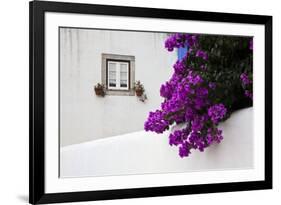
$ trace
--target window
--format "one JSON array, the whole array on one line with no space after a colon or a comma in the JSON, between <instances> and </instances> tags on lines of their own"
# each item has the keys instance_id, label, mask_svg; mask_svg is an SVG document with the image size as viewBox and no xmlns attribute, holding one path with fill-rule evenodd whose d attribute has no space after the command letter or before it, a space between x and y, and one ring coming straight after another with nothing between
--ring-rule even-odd
<instances>
[{"instance_id":1,"label":"window","mask_svg":"<svg viewBox=\"0 0 281 205\"><path fill-rule=\"evenodd\" d=\"M178 56L178 60L182 60L186 55L188 50L188 46L184 46L186 47L180 47L177 49L178 53L177 51Z\"/></svg>"},{"instance_id":2,"label":"window","mask_svg":"<svg viewBox=\"0 0 281 205\"><path fill-rule=\"evenodd\" d=\"M107 60L107 85L108 89L117 90L129 90L129 72L130 62L124 61L111 60Z\"/></svg>"},{"instance_id":3,"label":"window","mask_svg":"<svg viewBox=\"0 0 281 205\"><path fill-rule=\"evenodd\" d=\"M135 93L133 89L133 84L135 80L135 57L133 56L122 55L110 54L102 54L102 83L107 86L106 87L106 94L109 95L125 95L129 96L131 95L135 95Z\"/></svg>"}]
</instances>

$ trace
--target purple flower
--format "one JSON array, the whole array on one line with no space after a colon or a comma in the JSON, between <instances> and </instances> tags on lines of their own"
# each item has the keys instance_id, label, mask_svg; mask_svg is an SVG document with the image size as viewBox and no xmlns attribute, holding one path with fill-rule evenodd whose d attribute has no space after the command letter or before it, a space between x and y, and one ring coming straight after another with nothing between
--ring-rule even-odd
<instances>
[{"instance_id":1,"label":"purple flower","mask_svg":"<svg viewBox=\"0 0 281 205\"><path fill-rule=\"evenodd\" d=\"M211 119L213 122L213 123L217 124L219 121L223 119L227 111L227 110L223 104L218 104L211 106L208 110L208 115Z\"/></svg>"},{"instance_id":2,"label":"purple flower","mask_svg":"<svg viewBox=\"0 0 281 205\"><path fill-rule=\"evenodd\" d=\"M194 132L198 132L199 131L203 128L204 124L204 120L203 122L199 116L195 117L195 118L192 122L192 129Z\"/></svg>"},{"instance_id":3,"label":"purple flower","mask_svg":"<svg viewBox=\"0 0 281 205\"><path fill-rule=\"evenodd\" d=\"M253 100L253 93L250 91L249 90L245 90L245 96Z\"/></svg>"},{"instance_id":4,"label":"purple flower","mask_svg":"<svg viewBox=\"0 0 281 205\"><path fill-rule=\"evenodd\" d=\"M207 134L206 138L207 144L210 144L214 142L220 143L223 139L222 132L223 131L217 128L210 128L207 130Z\"/></svg>"},{"instance_id":5,"label":"purple flower","mask_svg":"<svg viewBox=\"0 0 281 205\"><path fill-rule=\"evenodd\" d=\"M174 90L173 86L168 82L165 82L167 83L161 85L160 92L160 96L164 97L165 98L170 99L172 96L172 94Z\"/></svg>"},{"instance_id":6,"label":"purple flower","mask_svg":"<svg viewBox=\"0 0 281 205\"><path fill-rule=\"evenodd\" d=\"M206 136L206 141L207 145L211 145L214 140L213 141L213 137L209 132Z\"/></svg>"},{"instance_id":7,"label":"purple flower","mask_svg":"<svg viewBox=\"0 0 281 205\"><path fill-rule=\"evenodd\" d=\"M222 131L222 130L216 128L215 130L214 139L217 143L219 143L223 140Z\"/></svg>"},{"instance_id":8,"label":"purple flower","mask_svg":"<svg viewBox=\"0 0 281 205\"><path fill-rule=\"evenodd\" d=\"M197 84L203 83L203 80L200 75L195 74L194 75L192 71L190 71L188 76L186 78L190 84L195 85L199 85Z\"/></svg>"},{"instance_id":9,"label":"purple flower","mask_svg":"<svg viewBox=\"0 0 281 205\"><path fill-rule=\"evenodd\" d=\"M165 117L163 112L159 110L154 111L156 112L150 112L147 121L145 122L144 129L147 131L153 131L157 133L162 133L167 129L169 124L167 120L165 120Z\"/></svg>"},{"instance_id":10,"label":"purple flower","mask_svg":"<svg viewBox=\"0 0 281 205\"><path fill-rule=\"evenodd\" d=\"M176 48L183 47L186 45L186 39L185 34L175 33L177 34L172 34L165 42L165 49L166 47L168 51L173 51L175 47Z\"/></svg>"},{"instance_id":11,"label":"purple flower","mask_svg":"<svg viewBox=\"0 0 281 205\"><path fill-rule=\"evenodd\" d=\"M188 129L183 129L181 130L177 130L170 134L169 137L169 143L172 147L172 145L176 145L176 146L185 142L189 134L190 133Z\"/></svg>"},{"instance_id":12,"label":"purple flower","mask_svg":"<svg viewBox=\"0 0 281 205\"><path fill-rule=\"evenodd\" d=\"M249 49L252 50L253 50L253 38L251 38L249 42Z\"/></svg>"},{"instance_id":13,"label":"purple flower","mask_svg":"<svg viewBox=\"0 0 281 205\"><path fill-rule=\"evenodd\" d=\"M177 33L170 35L168 39L166 39L165 43L165 47L168 51L172 51L176 48L184 47L188 45L189 47L193 47L197 42L197 37L196 35L184 34L180 33Z\"/></svg>"},{"instance_id":14,"label":"purple flower","mask_svg":"<svg viewBox=\"0 0 281 205\"><path fill-rule=\"evenodd\" d=\"M196 57L199 57L205 60L208 60L208 56L207 52L200 50L199 49L196 53Z\"/></svg>"},{"instance_id":15,"label":"purple flower","mask_svg":"<svg viewBox=\"0 0 281 205\"><path fill-rule=\"evenodd\" d=\"M240 78L242 82L243 85L245 86L252 83L252 81L251 81L246 73L242 73L240 76Z\"/></svg>"},{"instance_id":16,"label":"purple flower","mask_svg":"<svg viewBox=\"0 0 281 205\"><path fill-rule=\"evenodd\" d=\"M209 86L209 89L210 87L213 91L216 87L216 83L212 82L210 82L208 86Z\"/></svg>"},{"instance_id":17,"label":"purple flower","mask_svg":"<svg viewBox=\"0 0 281 205\"><path fill-rule=\"evenodd\" d=\"M200 66L201 70L205 71L207 68L207 66L205 64Z\"/></svg>"},{"instance_id":18,"label":"purple flower","mask_svg":"<svg viewBox=\"0 0 281 205\"><path fill-rule=\"evenodd\" d=\"M198 35L189 35L187 39L188 44L191 48L192 47L197 44L198 39Z\"/></svg>"},{"instance_id":19,"label":"purple flower","mask_svg":"<svg viewBox=\"0 0 281 205\"><path fill-rule=\"evenodd\" d=\"M208 145L205 141L201 134L200 133L200 132L193 131L190 135L189 139L189 143L190 143L193 149L199 149L199 151L203 152L204 150Z\"/></svg>"},{"instance_id":20,"label":"purple flower","mask_svg":"<svg viewBox=\"0 0 281 205\"><path fill-rule=\"evenodd\" d=\"M188 121L192 121L194 118L194 116L196 116L194 109L190 108L192 107L187 107L186 110L185 115L185 119L188 123Z\"/></svg>"},{"instance_id":21,"label":"purple flower","mask_svg":"<svg viewBox=\"0 0 281 205\"><path fill-rule=\"evenodd\" d=\"M191 152L190 151L190 147L188 142L184 142L179 148L179 155L181 158L189 156L189 155Z\"/></svg>"},{"instance_id":22,"label":"purple flower","mask_svg":"<svg viewBox=\"0 0 281 205\"><path fill-rule=\"evenodd\" d=\"M203 99L203 98L196 97L194 100L194 108L199 111L200 110L204 108L202 107L205 107L208 102L207 99Z\"/></svg>"},{"instance_id":23,"label":"purple flower","mask_svg":"<svg viewBox=\"0 0 281 205\"><path fill-rule=\"evenodd\" d=\"M185 66L183 61L177 60L173 67L174 67L174 72L177 74L183 74L186 70Z\"/></svg>"},{"instance_id":24,"label":"purple flower","mask_svg":"<svg viewBox=\"0 0 281 205\"><path fill-rule=\"evenodd\" d=\"M250 79L246 73L242 73L240 76L240 78L242 85L245 90L245 96L251 99L253 99L253 95L251 89L252 91L252 80L250 80Z\"/></svg>"},{"instance_id":25,"label":"purple flower","mask_svg":"<svg viewBox=\"0 0 281 205\"><path fill-rule=\"evenodd\" d=\"M207 88L205 87L198 87L196 90L196 95L199 97L203 97L201 98L207 97L209 92Z\"/></svg>"}]
</instances>

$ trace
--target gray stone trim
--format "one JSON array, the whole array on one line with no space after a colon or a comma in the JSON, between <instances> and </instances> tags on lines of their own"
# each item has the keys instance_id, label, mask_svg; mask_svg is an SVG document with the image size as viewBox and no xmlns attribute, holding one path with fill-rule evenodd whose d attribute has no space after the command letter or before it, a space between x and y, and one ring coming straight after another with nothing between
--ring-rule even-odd
<instances>
[{"instance_id":1,"label":"gray stone trim","mask_svg":"<svg viewBox=\"0 0 281 205\"><path fill-rule=\"evenodd\" d=\"M102 80L101 78L102 84L104 84L106 87L106 95L110 95L133 96L135 95L135 92L133 88L135 80L135 57L133 56L126 55L108 54L103 53L102 56L102 63L101 72ZM129 81L130 89L128 90L111 90L107 89L106 76L106 61L107 59L118 60L123 61L121 60L129 61L130 63L130 83Z\"/></svg>"}]
</instances>

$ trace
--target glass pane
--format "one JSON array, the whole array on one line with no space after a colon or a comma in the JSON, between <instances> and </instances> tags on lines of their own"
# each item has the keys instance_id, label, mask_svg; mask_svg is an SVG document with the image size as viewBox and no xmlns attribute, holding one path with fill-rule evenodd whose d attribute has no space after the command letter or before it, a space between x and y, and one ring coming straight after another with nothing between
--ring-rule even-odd
<instances>
[{"instance_id":1,"label":"glass pane","mask_svg":"<svg viewBox=\"0 0 281 205\"><path fill-rule=\"evenodd\" d=\"M114 82L110 82L109 85L111 87L116 87L116 83Z\"/></svg>"},{"instance_id":2,"label":"glass pane","mask_svg":"<svg viewBox=\"0 0 281 205\"><path fill-rule=\"evenodd\" d=\"M111 72L116 72L116 63L109 62L108 65L109 74Z\"/></svg>"},{"instance_id":3,"label":"glass pane","mask_svg":"<svg viewBox=\"0 0 281 205\"><path fill-rule=\"evenodd\" d=\"M124 88L128 87L127 84L127 80L125 81L121 80L120 83L121 88L122 87L126 87Z\"/></svg>"},{"instance_id":4,"label":"glass pane","mask_svg":"<svg viewBox=\"0 0 281 205\"><path fill-rule=\"evenodd\" d=\"M120 63L120 87L124 88L128 87L128 63Z\"/></svg>"},{"instance_id":5,"label":"glass pane","mask_svg":"<svg viewBox=\"0 0 281 205\"><path fill-rule=\"evenodd\" d=\"M128 68L128 64L126 63L121 63L120 66L120 72L127 72Z\"/></svg>"},{"instance_id":6,"label":"glass pane","mask_svg":"<svg viewBox=\"0 0 281 205\"><path fill-rule=\"evenodd\" d=\"M109 62L108 65L108 77L109 87L116 87L116 63L112 62Z\"/></svg>"},{"instance_id":7,"label":"glass pane","mask_svg":"<svg viewBox=\"0 0 281 205\"><path fill-rule=\"evenodd\" d=\"M123 73L125 72L121 72L120 75L121 80L127 80L127 72Z\"/></svg>"}]
</instances>

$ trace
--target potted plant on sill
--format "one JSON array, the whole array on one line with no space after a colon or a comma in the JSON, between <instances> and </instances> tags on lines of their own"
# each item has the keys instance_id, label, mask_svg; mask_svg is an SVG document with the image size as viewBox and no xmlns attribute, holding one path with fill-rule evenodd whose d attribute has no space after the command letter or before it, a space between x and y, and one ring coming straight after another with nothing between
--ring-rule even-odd
<instances>
[{"instance_id":1,"label":"potted plant on sill","mask_svg":"<svg viewBox=\"0 0 281 205\"><path fill-rule=\"evenodd\" d=\"M140 97L142 96L145 90L144 91L144 86L143 85L140 81L136 81L134 84L134 89L137 96Z\"/></svg>"},{"instance_id":2,"label":"potted plant on sill","mask_svg":"<svg viewBox=\"0 0 281 205\"><path fill-rule=\"evenodd\" d=\"M99 83L97 83L94 87L95 93L97 96L101 96L104 97L105 95L105 86L103 84Z\"/></svg>"}]
</instances>

